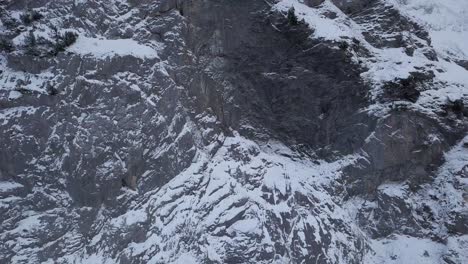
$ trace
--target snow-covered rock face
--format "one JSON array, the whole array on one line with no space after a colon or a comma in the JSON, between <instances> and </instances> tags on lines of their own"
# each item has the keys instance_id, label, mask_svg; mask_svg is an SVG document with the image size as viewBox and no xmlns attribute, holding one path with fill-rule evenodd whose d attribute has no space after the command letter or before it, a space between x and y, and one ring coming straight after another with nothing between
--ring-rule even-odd
<instances>
[{"instance_id":1,"label":"snow-covered rock face","mask_svg":"<svg viewBox=\"0 0 468 264\"><path fill-rule=\"evenodd\" d=\"M110 0L62 0L58 1L0 0L0 244L0 263L404 263L468 263L468 115L467 26L467 4L464 0L436 1L405 0L280 0L276 1L228 0Z\"/></svg>"}]
</instances>

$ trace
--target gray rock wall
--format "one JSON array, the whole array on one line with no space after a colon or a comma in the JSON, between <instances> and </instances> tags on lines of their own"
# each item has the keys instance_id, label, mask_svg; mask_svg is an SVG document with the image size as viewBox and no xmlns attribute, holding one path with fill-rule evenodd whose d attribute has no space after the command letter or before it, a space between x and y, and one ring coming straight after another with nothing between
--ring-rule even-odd
<instances>
[{"instance_id":1,"label":"gray rock wall","mask_svg":"<svg viewBox=\"0 0 468 264\"><path fill-rule=\"evenodd\" d=\"M301 20L295 25L269 1L236 0L90 1L6 1L0 2L2 23L31 8L41 8L44 18L34 21L24 30L20 21L2 27L1 38L11 40L26 32L41 33L55 25L64 30L76 30L81 38L104 38L108 40L130 40L155 50L155 56L145 58L130 54L105 56L85 55L66 49L55 54L29 54L25 45L17 45L13 51L1 50L0 61L0 195L0 260L9 263L38 263L49 261L60 263L86 262L97 256L112 263L173 263L187 254L204 263L363 263L380 240L402 235L429 241L447 249L441 258L447 263L463 263L464 256L447 241L462 241L467 232L466 187L465 145L458 143L467 132L465 100L425 107L417 102L424 92L443 88L429 69L415 69L407 79L398 79L380 86L363 78L368 69L364 61L376 61L374 49L403 49L410 58L419 51L433 63L438 60L427 31L381 1L331 1L362 28L362 41L344 37L338 41L313 38L315 29ZM319 13L323 1L303 1ZM322 18L339 21L338 15L325 12ZM376 89L383 90L373 98Z\"/></svg>"}]
</instances>

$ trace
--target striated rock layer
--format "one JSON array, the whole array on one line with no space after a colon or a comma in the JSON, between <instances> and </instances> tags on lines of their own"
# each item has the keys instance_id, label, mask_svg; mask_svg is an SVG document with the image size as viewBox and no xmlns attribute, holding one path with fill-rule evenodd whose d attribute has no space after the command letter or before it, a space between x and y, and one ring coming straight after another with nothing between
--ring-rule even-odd
<instances>
[{"instance_id":1,"label":"striated rock layer","mask_svg":"<svg viewBox=\"0 0 468 264\"><path fill-rule=\"evenodd\" d=\"M55 0L2 0L0 10L0 263L401 263L468 263L468 112L468 70L467 21L468 5L463 0L437 1L409 0L140 0Z\"/></svg>"}]
</instances>

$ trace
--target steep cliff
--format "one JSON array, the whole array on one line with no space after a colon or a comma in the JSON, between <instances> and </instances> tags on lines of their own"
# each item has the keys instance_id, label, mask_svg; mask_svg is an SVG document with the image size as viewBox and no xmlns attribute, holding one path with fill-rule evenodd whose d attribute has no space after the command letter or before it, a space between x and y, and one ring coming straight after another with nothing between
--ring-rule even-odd
<instances>
[{"instance_id":1,"label":"steep cliff","mask_svg":"<svg viewBox=\"0 0 468 264\"><path fill-rule=\"evenodd\" d=\"M468 4L461 0L439 1L405 0L112 0L2 0L0 8L0 263L417 263L464 263L468 262L468 112L468 44Z\"/></svg>"}]
</instances>

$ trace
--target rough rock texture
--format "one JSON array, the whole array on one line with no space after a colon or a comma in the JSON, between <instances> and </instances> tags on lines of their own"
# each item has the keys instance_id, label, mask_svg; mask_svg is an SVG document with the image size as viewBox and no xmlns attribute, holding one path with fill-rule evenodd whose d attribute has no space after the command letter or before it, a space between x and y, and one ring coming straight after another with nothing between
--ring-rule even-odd
<instances>
[{"instance_id":1,"label":"rough rock texture","mask_svg":"<svg viewBox=\"0 0 468 264\"><path fill-rule=\"evenodd\" d=\"M468 59L468 54L450 52L431 42L440 30L417 14L416 0L253 1L249 0L144 0L16 1L2 0L0 8L0 263L435 263L466 263L468 259L468 112L468 71L457 64ZM462 0L451 0L461 11L449 13L460 27L466 26L463 13L468 7Z\"/></svg>"}]
</instances>

